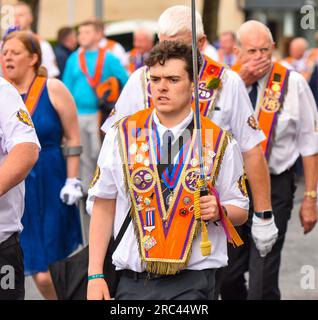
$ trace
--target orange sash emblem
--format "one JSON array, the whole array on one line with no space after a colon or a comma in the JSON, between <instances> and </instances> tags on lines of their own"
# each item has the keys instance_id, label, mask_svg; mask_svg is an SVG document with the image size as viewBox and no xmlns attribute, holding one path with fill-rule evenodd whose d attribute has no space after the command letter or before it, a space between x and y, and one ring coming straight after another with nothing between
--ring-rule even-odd
<instances>
[{"instance_id":1,"label":"orange sash emblem","mask_svg":"<svg viewBox=\"0 0 318 320\"><path fill-rule=\"evenodd\" d=\"M139 252L148 272L159 274L174 274L186 267L189 260L193 241L201 227L194 215L194 194L197 188L197 182L199 178L199 159L196 141L196 129L180 150L178 160L174 166L172 175L159 175L157 164L160 157L160 143L154 122L152 110L146 109L123 119L119 123L119 134L118 138L124 169L126 186L129 191L132 204L132 219L139 245ZM228 134L206 118L202 116L202 134L204 154L204 168L206 175L210 177L209 187L213 189L213 185L217 177L226 147L230 138ZM222 224L227 234L229 233L232 241L238 246L242 243L228 220L222 216ZM173 191L169 199L169 205L167 210L160 179L166 179L173 184Z\"/></svg>"},{"instance_id":2,"label":"orange sash emblem","mask_svg":"<svg viewBox=\"0 0 318 320\"><path fill-rule=\"evenodd\" d=\"M284 98L287 92L288 81L289 71L286 67L282 66L280 63L274 62L266 87L263 91L262 95L256 108L256 114L258 121L260 130L261 128L266 136L266 140L261 143L262 149L267 160L269 159L272 140L274 135L278 115L283 105ZM239 72L241 65L238 63L231 67L233 71Z\"/></svg>"}]
</instances>

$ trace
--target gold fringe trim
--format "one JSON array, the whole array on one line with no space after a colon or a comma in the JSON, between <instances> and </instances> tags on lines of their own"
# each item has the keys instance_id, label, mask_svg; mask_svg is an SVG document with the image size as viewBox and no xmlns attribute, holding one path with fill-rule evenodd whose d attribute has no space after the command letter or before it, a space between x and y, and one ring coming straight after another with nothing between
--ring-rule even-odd
<instances>
[{"instance_id":1,"label":"gold fringe trim","mask_svg":"<svg viewBox=\"0 0 318 320\"><path fill-rule=\"evenodd\" d=\"M218 150L214 163L212 174L212 182L211 180L212 186L214 186L216 181L219 174L220 169L221 165L228 143L232 140L232 136L229 132L224 130L222 134L220 145L221 143L221 146L219 146Z\"/></svg>"}]
</instances>

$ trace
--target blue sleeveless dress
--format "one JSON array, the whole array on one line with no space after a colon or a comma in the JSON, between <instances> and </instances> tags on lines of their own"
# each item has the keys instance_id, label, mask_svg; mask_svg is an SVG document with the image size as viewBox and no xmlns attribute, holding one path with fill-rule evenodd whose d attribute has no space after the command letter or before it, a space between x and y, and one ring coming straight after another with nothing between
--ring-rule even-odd
<instances>
[{"instance_id":1,"label":"blue sleeveless dress","mask_svg":"<svg viewBox=\"0 0 318 320\"><path fill-rule=\"evenodd\" d=\"M66 257L75 250L82 241L79 213L78 209L75 205L69 206L63 203L59 198L60 191L64 185L66 178L66 162L62 154L60 146L63 132L60 120L48 96L47 86L45 86L40 98L38 105L32 117L38 138L42 148L37 162L25 181L25 209L22 221L24 228L20 236L22 248L24 253L25 271L26 275L32 275L38 272L46 272L50 263L60 260Z\"/></svg>"}]
</instances>

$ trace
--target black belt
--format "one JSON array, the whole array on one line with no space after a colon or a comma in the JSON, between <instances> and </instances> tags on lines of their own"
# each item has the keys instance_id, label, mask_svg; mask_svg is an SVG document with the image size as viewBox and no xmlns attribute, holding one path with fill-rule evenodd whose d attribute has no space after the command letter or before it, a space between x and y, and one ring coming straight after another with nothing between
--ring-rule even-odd
<instances>
[{"instance_id":1,"label":"black belt","mask_svg":"<svg viewBox=\"0 0 318 320\"><path fill-rule=\"evenodd\" d=\"M0 244L0 251L1 251L7 248L16 244L19 244L19 237L17 232L13 234L9 237L9 238Z\"/></svg>"},{"instance_id":2,"label":"black belt","mask_svg":"<svg viewBox=\"0 0 318 320\"><path fill-rule=\"evenodd\" d=\"M125 269L122 274L122 275L132 279L138 280L139 279L153 280L154 279L165 278L173 276L174 275L163 275L145 272L136 272L131 270ZM181 274L189 271L191 270L183 270L179 272L176 274Z\"/></svg>"}]
</instances>

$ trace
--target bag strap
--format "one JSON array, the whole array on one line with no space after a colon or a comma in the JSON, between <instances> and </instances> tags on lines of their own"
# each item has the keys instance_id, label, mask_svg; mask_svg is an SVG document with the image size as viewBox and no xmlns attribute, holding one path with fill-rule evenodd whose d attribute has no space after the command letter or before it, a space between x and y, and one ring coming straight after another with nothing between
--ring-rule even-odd
<instances>
[{"instance_id":1,"label":"bag strap","mask_svg":"<svg viewBox=\"0 0 318 320\"><path fill-rule=\"evenodd\" d=\"M113 250L115 251L119 244L123 236L126 231L131 220L130 214L130 210L127 214L123 224L122 225L120 230L114 242L114 245Z\"/></svg>"}]
</instances>

